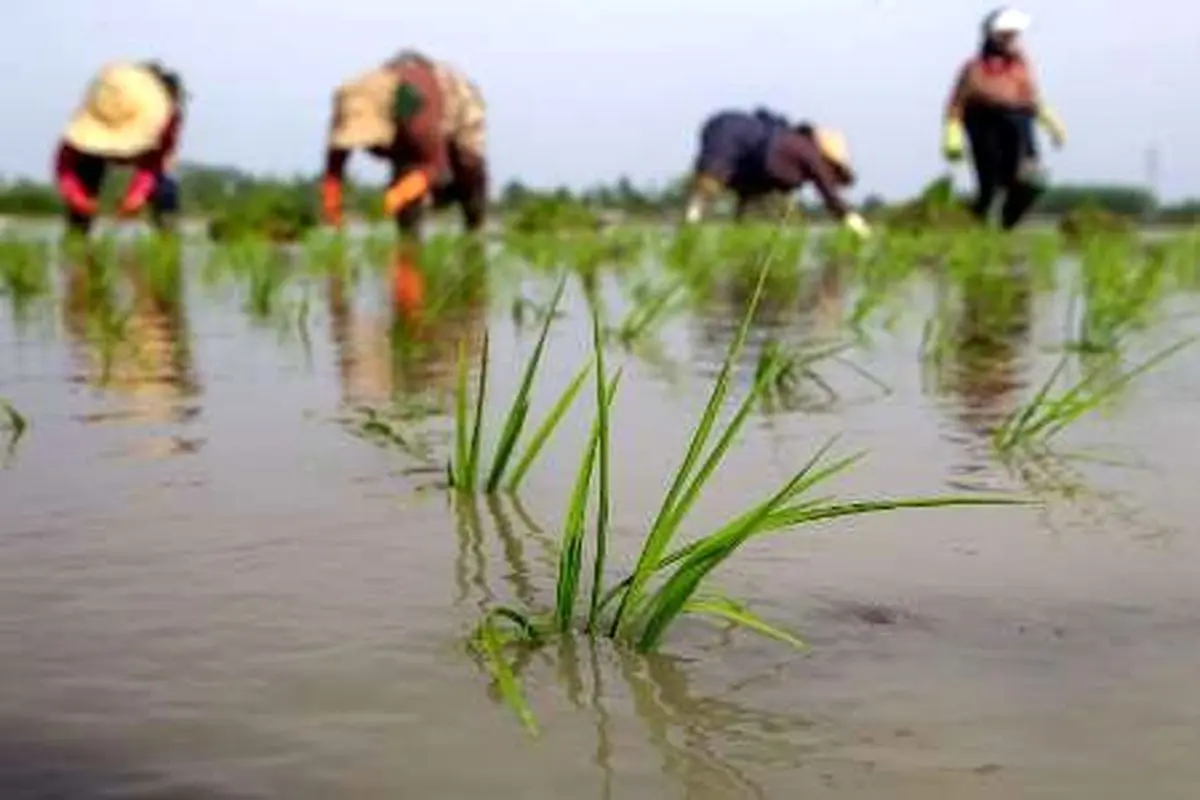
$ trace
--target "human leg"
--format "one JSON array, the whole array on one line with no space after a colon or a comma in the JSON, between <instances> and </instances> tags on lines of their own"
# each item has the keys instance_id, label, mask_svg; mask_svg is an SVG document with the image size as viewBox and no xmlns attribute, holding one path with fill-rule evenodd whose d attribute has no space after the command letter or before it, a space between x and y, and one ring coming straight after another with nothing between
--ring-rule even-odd
<instances>
[{"instance_id":1,"label":"human leg","mask_svg":"<svg viewBox=\"0 0 1200 800\"><path fill-rule=\"evenodd\" d=\"M455 143L451 148L452 185L449 194L460 205L466 230L474 233L482 229L486 220L487 204L488 174L484 158L476 152L461 145Z\"/></svg>"},{"instance_id":2,"label":"human leg","mask_svg":"<svg viewBox=\"0 0 1200 800\"><path fill-rule=\"evenodd\" d=\"M733 179L740 154L740 143L739 118L732 114L720 114L709 119L702 128L699 139L698 153L693 166L692 184L689 191L689 199L685 218L687 222L697 222L705 215L712 201Z\"/></svg>"},{"instance_id":3,"label":"human leg","mask_svg":"<svg viewBox=\"0 0 1200 800\"><path fill-rule=\"evenodd\" d=\"M1012 230L1019 224L1043 192L1043 181L1036 155L1036 145L1033 141L1033 118L1031 114L1010 115L1000 132L1000 150L1002 158L1002 180L1005 192L1005 198L1001 211L1001 224L1004 230Z\"/></svg>"},{"instance_id":4,"label":"human leg","mask_svg":"<svg viewBox=\"0 0 1200 800\"><path fill-rule=\"evenodd\" d=\"M971 207L972 212L981 221L987 220L1002 182L1003 159L998 139L996 121L989 116L968 113L964 119L977 185L976 198Z\"/></svg>"},{"instance_id":5,"label":"human leg","mask_svg":"<svg viewBox=\"0 0 1200 800\"><path fill-rule=\"evenodd\" d=\"M159 176L155 189L150 199L151 217L153 224L160 229L169 228L178 213L180 208L178 183L174 177L165 173Z\"/></svg>"}]
</instances>

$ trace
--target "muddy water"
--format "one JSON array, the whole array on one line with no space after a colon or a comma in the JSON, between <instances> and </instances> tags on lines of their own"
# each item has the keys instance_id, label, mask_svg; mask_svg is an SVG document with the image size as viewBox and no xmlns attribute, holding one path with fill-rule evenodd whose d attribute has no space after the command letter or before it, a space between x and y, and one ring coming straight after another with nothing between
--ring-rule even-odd
<instances>
[{"instance_id":1,"label":"muddy water","mask_svg":"<svg viewBox=\"0 0 1200 800\"><path fill-rule=\"evenodd\" d=\"M1187 354L1145 378L1104 418L1085 422L1067 438L1071 449L1101 448L1121 464L1075 461L1022 477L990 457L985 432L1050 370L1066 301L1030 290L986 331L965 311L948 327L952 347L940 370L921 367L920 340L933 287L919 285L899 299L892 327L874 326L848 357L872 379L841 363L820 366L821 379L763 408L698 509L692 530L715 524L764 494L833 433L840 451L869 450L871 456L836 486L849 496L1020 490L1040 500L1029 508L907 512L781 536L745 549L720 575L719 585L814 645L802 656L759 638L688 621L673 630L662 655L646 658L578 642L523 665L523 679L546 734L530 742L462 647L480 608L494 602L546 603L553 598L552 548L586 421L576 413L519 497L454 508L418 459L354 436L353 409L395 397L440 455L456 338L490 327L493 354L527 355L534 329L514 323L513 297L549 295L548 282L492 282L489 298L424 329L424 346L395 355L381 279L368 274L357 288L330 279L309 282L307 312L283 311L283 322L254 318L241 295L188 265L172 291L150 288L130 269L117 296L137 348L108 344L77 265L58 264L55 297L0 312L0 389L32 422L0 482L0 797L539 797L1194 798L1200 778L1194 754L1200 742L1200 539L1193 477L1200 464L1200 370ZM668 324L656 345L630 354L615 413L614 470L619 559L629 560L742 311L729 291ZM798 299L770 306L753 335L798 344L831 338L853 299L834 269L813 271ZM587 326L575 295L550 342L542 399L562 387L587 351ZM507 394L519 379L516 363L495 368L492 396Z\"/></svg>"}]
</instances>

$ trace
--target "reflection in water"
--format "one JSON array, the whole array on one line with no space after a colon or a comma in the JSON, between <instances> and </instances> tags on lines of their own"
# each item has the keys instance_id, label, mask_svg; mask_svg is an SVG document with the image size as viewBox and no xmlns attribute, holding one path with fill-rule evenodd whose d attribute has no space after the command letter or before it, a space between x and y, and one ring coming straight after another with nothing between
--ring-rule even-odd
<instances>
[{"instance_id":1,"label":"reflection in water","mask_svg":"<svg viewBox=\"0 0 1200 800\"><path fill-rule=\"evenodd\" d=\"M469 358L477 354L486 315L485 269L475 263L437 263L437 268L450 268L451 275L423 274L425 269L403 253L393 262L389 277L391 303L385 312L363 317L357 312L354 287L345 276L346 270L333 270L325 283L343 404L383 405L400 395L414 395L433 389L452 389L459 342L466 340Z\"/></svg>"},{"instance_id":2,"label":"reflection in water","mask_svg":"<svg viewBox=\"0 0 1200 800\"><path fill-rule=\"evenodd\" d=\"M950 313L950 324L939 327L947 338L937 349L943 360L937 373L938 390L951 394L954 420L966 436L950 434L949 438L964 447L967 461L953 469L955 474L966 477L986 472L992 462L990 446L992 433L1018 406L1021 392L1028 383L1032 318L1032 288L1030 277L1024 272L995 273L977 272L961 285L962 297L957 313ZM967 488L982 488L968 483L956 482Z\"/></svg>"},{"instance_id":3,"label":"reflection in water","mask_svg":"<svg viewBox=\"0 0 1200 800\"><path fill-rule=\"evenodd\" d=\"M839 269L837 263L827 263L816 271L797 271L768 275L748 335L748 344L753 345L769 339L784 340L800 345L810 338L832 338L838 333L842 290ZM708 286L704 303L697 310L694 321L702 355L709 363L720 364L749 307L758 279L757 273L747 271L733 274L728 280L716 280ZM739 366L753 365L757 358L757 347L749 346L742 353Z\"/></svg>"},{"instance_id":4,"label":"reflection in water","mask_svg":"<svg viewBox=\"0 0 1200 800\"><path fill-rule=\"evenodd\" d=\"M118 419L146 422L186 423L200 411L189 401L201 392L193 360L188 323L185 312L183 266L177 249L169 256L143 261L118 253L113 261L87 256L67 264L63 308L64 323L80 373L72 379L115 394L124 401L122 410L89 416L88 422L105 422ZM173 437L155 441L153 450L158 456L194 450L200 444Z\"/></svg>"},{"instance_id":5,"label":"reflection in water","mask_svg":"<svg viewBox=\"0 0 1200 800\"><path fill-rule=\"evenodd\" d=\"M761 789L732 762L745 762L745 751L764 757L777 750L794 759L794 743L788 736L811 726L801 717L745 708L731 699L740 687L754 682L742 675L737 685L703 696L692 690L682 659L660 653L641 655L606 640L590 640L581 636L561 639L552 653L525 648L516 653L512 666L518 678L535 663L553 666L559 686L574 708L593 714L597 746L592 761L602 771L602 797L610 799L615 775L612 719L626 716L609 712L609 706L628 697L653 746L660 755L665 773L680 784L686 797L763 797ZM533 525L516 499L491 497L482 504L474 495L457 495L454 499L459 535L459 551L455 567L459 603L475 590L480 611L504 602L488 581L486 566L489 560L481 512L486 509L502 551L506 569L502 577L508 588L503 596L518 599L518 608L540 608L525 549L528 541L538 545L543 574L553 575L557 565L557 545ZM497 703L504 702L493 685L490 692ZM515 528L509 509L521 525Z\"/></svg>"},{"instance_id":6,"label":"reflection in water","mask_svg":"<svg viewBox=\"0 0 1200 800\"><path fill-rule=\"evenodd\" d=\"M486 510L503 555L506 571L502 577L523 607L535 607L538 601L530 576L530 571L525 550L527 541L532 541L539 546L541 554L538 560L547 568L553 569L556 564L556 545L532 521L515 495L502 499L496 495L489 495L481 502L477 495L466 493L453 493L450 500L454 505L458 551L455 564L456 603L466 601L473 587L478 592L477 601L481 610L485 610L495 602L496 596L488 582L486 566L490 559L482 511ZM513 517L520 523L520 533L514 525Z\"/></svg>"},{"instance_id":7,"label":"reflection in water","mask_svg":"<svg viewBox=\"0 0 1200 800\"><path fill-rule=\"evenodd\" d=\"M887 391L874 377L839 356L850 345L841 326L843 285L841 268L836 261L826 261L818 270L769 275L747 335L746 345L738 357L734 379L738 387L747 388L759 370L765 347L781 359L782 370L774 384L766 387L763 410L767 414L826 410L843 399L826 374L830 359L835 359L859 377ZM707 299L692 320L698 339L700 374L706 378L714 377L741 325L757 284L758 274L746 271L709 286Z\"/></svg>"},{"instance_id":8,"label":"reflection in water","mask_svg":"<svg viewBox=\"0 0 1200 800\"><path fill-rule=\"evenodd\" d=\"M812 727L810 722L797 715L749 708L735 702L736 686L701 695L692 688L682 659L664 654L640 655L605 641L592 641L578 637L560 641L555 654L557 681L574 708L592 713L597 741L593 761L603 775L601 797L612 798L612 783L619 770L614 764L614 720L625 716L609 709L627 696L663 766L663 772L677 782L686 797L765 797L765 792L747 772L735 766L735 762L746 763L747 752L763 759L777 751L793 766L797 765L795 735ZM530 659L518 659L514 669L527 667Z\"/></svg>"}]
</instances>

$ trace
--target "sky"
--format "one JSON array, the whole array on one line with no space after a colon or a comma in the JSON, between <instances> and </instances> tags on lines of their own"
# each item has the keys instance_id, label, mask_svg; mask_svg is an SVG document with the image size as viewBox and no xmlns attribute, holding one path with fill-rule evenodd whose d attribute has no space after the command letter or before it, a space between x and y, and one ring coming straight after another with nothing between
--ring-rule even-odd
<instances>
[{"instance_id":1,"label":"sky","mask_svg":"<svg viewBox=\"0 0 1200 800\"><path fill-rule=\"evenodd\" d=\"M627 175L637 184L661 184L686 171L694 155L698 127L709 113L728 108L773 107L789 117L837 127L847 135L860 179L855 195L907 196L944 170L939 154L941 110L955 71L978 45L979 24L996 0L520 0L438 0L426 4L371 0L7 0L0 63L9 77L0 84L0 102L6 108L0 174L45 177L60 131L97 67L110 59L159 57L182 73L193 95L181 156L186 160L237 166L257 172L313 174L320 169L333 87L377 64L402 47L415 47L461 68L481 87L488 105L488 148L496 185L514 177L534 186L585 186ZM1069 139L1063 151L1048 151L1047 165L1056 181L1148 183L1148 152L1158 149L1157 191L1166 199L1200 195L1200 106L1195 99L1200 66L1200 7L1184 0L1030 0L1020 7L1034 17L1026 39L1045 95L1066 122ZM384 171L363 154L354 173L380 179ZM960 169L960 186L972 182Z\"/></svg>"}]
</instances>

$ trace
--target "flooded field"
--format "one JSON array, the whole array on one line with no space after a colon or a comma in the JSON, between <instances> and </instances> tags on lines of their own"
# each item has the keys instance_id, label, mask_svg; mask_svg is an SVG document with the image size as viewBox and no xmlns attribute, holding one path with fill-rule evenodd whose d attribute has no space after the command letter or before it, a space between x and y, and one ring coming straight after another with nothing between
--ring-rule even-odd
<instances>
[{"instance_id":1,"label":"flooded field","mask_svg":"<svg viewBox=\"0 0 1200 800\"><path fill-rule=\"evenodd\" d=\"M35 235L2 244L0 393L24 422L0 476L0 797L328 798L484 797L1193 798L1200 783L1200 696L1193 687L1200 664L1200 446L1200 351L1189 346L1123 382L1121 376L1198 330L1200 254L1195 239L1107 244L1073 253L1050 232L1030 234L1014 254L992 240L894 239L870 257L830 244L729 233L706 249L627 229L591 241L494 241L478 253L435 239L421 258L425 292L399 291L385 233L352 248L185 244L181 253L128 239L73 253ZM489 608L553 609L565 519L596 409L589 304L598 310L607 374L623 370L608 422L611 503L610 584L631 571L746 311L765 255L772 264L744 349L733 361L729 413L762 374L765 350L780 357L723 462L681 525L681 541L710 532L768 497L835 435L832 455L866 454L813 493L865 500L945 495L1023 500L1024 504L904 510L814 522L747 541L705 583L806 642L806 649L692 616L672 625L654 652L580 633L516 652L514 671L541 733L528 734L468 641ZM491 448L536 342L563 266L569 275L531 395L530 434L577 374L590 376L514 493L460 493L447 488L447 461L455 459L459 344L475 378L487 330L487 448ZM1107 375L1112 391L1073 417L1058 406L1062 432L1047 442L1020 432L1083 375ZM1035 402L1057 366L1062 382Z\"/></svg>"}]
</instances>

